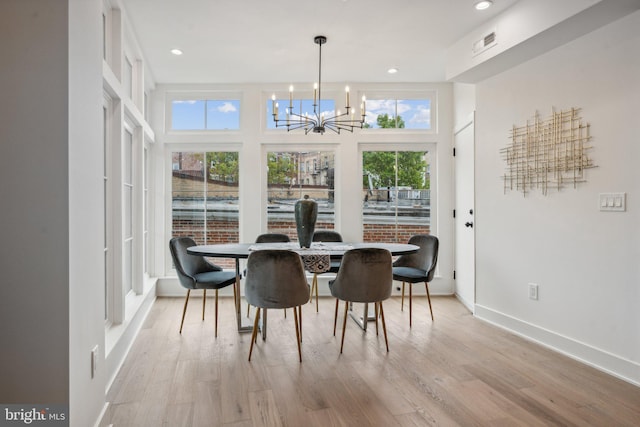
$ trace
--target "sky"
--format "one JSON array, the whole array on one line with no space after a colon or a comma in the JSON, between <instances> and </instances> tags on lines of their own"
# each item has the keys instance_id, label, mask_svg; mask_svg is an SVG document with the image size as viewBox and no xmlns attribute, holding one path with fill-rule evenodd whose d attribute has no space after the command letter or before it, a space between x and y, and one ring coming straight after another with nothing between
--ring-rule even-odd
<instances>
[{"instance_id":1,"label":"sky","mask_svg":"<svg viewBox=\"0 0 640 427\"><path fill-rule=\"evenodd\" d=\"M172 130L235 130L240 129L240 100L173 100L172 105ZM366 116L365 121L373 128L377 128L376 120L379 115L387 114L391 117L399 116L404 120L406 129L431 129L431 111L429 99L413 99L407 100L385 99L366 99ZM309 99L295 99L291 102L294 114L313 115L313 102ZM335 114L334 99L323 99L320 106L326 118ZM275 100L278 105L278 118L285 123L287 111L290 103L289 99ZM272 129L276 128L272 115L275 104L270 98L266 104L267 128ZM352 105L352 113L355 109L355 119L359 119L362 111L360 105ZM339 112L346 112L344 108ZM292 114L291 119L295 118Z\"/></svg>"}]
</instances>

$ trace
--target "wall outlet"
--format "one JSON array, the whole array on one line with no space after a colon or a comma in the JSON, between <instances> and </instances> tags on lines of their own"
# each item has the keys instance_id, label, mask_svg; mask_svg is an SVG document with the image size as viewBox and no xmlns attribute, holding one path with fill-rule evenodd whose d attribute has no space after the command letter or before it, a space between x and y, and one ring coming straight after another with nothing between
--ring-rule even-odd
<instances>
[{"instance_id":1,"label":"wall outlet","mask_svg":"<svg viewBox=\"0 0 640 427\"><path fill-rule=\"evenodd\" d=\"M91 354L91 378L94 378L97 369L99 353L99 346L97 345L92 349Z\"/></svg>"},{"instance_id":2,"label":"wall outlet","mask_svg":"<svg viewBox=\"0 0 640 427\"><path fill-rule=\"evenodd\" d=\"M538 285L534 283L529 283L528 286L528 293L529 299L534 300L538 300Z\"/></svg>"}]
</instances>

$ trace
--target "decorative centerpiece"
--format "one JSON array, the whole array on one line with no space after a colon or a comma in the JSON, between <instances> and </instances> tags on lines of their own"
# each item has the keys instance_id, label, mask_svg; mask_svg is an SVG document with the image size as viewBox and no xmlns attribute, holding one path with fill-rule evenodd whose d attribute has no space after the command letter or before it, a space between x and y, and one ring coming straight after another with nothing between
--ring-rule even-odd
<instances>
[{"instance_id":1,"label":"decorative centerpiece","mask_svg":"<svg viewBox=\"0 0 640 427\"><path fill-rule=\"evenodd\" d=\"M295 205L295 217L297 230L298 240L301 248L309 248L312 242L318 210L316 201L309 199L309 195L305 195L303 199L298 200Z\"/></svg>"}]
</instances>

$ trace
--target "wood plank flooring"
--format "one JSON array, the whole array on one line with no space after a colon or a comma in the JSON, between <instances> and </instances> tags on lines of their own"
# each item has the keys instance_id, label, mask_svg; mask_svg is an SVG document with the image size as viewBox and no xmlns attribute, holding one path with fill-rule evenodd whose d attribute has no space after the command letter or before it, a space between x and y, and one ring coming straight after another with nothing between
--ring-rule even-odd
<instances>
[{"instance_id":1,"label":"wood plank flooring","mask_svg":"<svg viewBox=\"0 0 640 427\"><path fill-rule=\"evenodd\" d=\"M285 320L281 310L270 310L267 341L258 338L251 362L247 361L251 334L237 334L232 298L221 298L218 339L214 338L213 300L207 300L207 320L201 321L201 300L192 298L182 334L178 333L183 299L159 297L107 396L110 405L100 426L126 427L193 426L386 426L640 426L640 388L610 376L476 319L453 297L432 297L435 322L430 321L426 297L414 297L413 328L409 328L408 307L400 311L400 299L394 297L384 303L390 351L386 353L382 329L376 337L374 322L364 333L352 320L348 320L343 354L339 354L342 310L340 305L337 336L332 335L335 301L331 298L321 298L319 313L315 313L315 303L304 306L303 323L302 364L298 360L292 311Z\"/></svg>"}]
</instances>

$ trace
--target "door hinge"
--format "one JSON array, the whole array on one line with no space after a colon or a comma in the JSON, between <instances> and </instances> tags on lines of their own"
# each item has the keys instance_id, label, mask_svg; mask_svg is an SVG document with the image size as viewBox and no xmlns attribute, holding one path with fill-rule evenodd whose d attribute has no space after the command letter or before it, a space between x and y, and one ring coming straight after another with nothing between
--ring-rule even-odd
<instances>
[{"instance_id":1,"label":"door hinge","mask_svg":"<svg viewBox=\"0 0 640 427\"><path fill-rule=\"evenodd\" d=\"M456 154L456 149L454 146L453 151L453 155L455 158Z\"/></svg>"},{"instance_id":2,"label":"door hinge","mask_svg":"<svg viewBox=\"0 0 640 427\"><path fill-rule=\"evenodd\" d=\"M453 278L455 281L456 277L456 270L453 270Z\"/></svg>"},{"instance_id":3,"label":"door hinge","mask_svg":"<svg viewBox=\"0 0 640 427\"><path fill-rule=\"evenodd\" d=\"M456 211L457 210L453 209L453 218L456 218Z\"/></svg>"}]
</instances>

